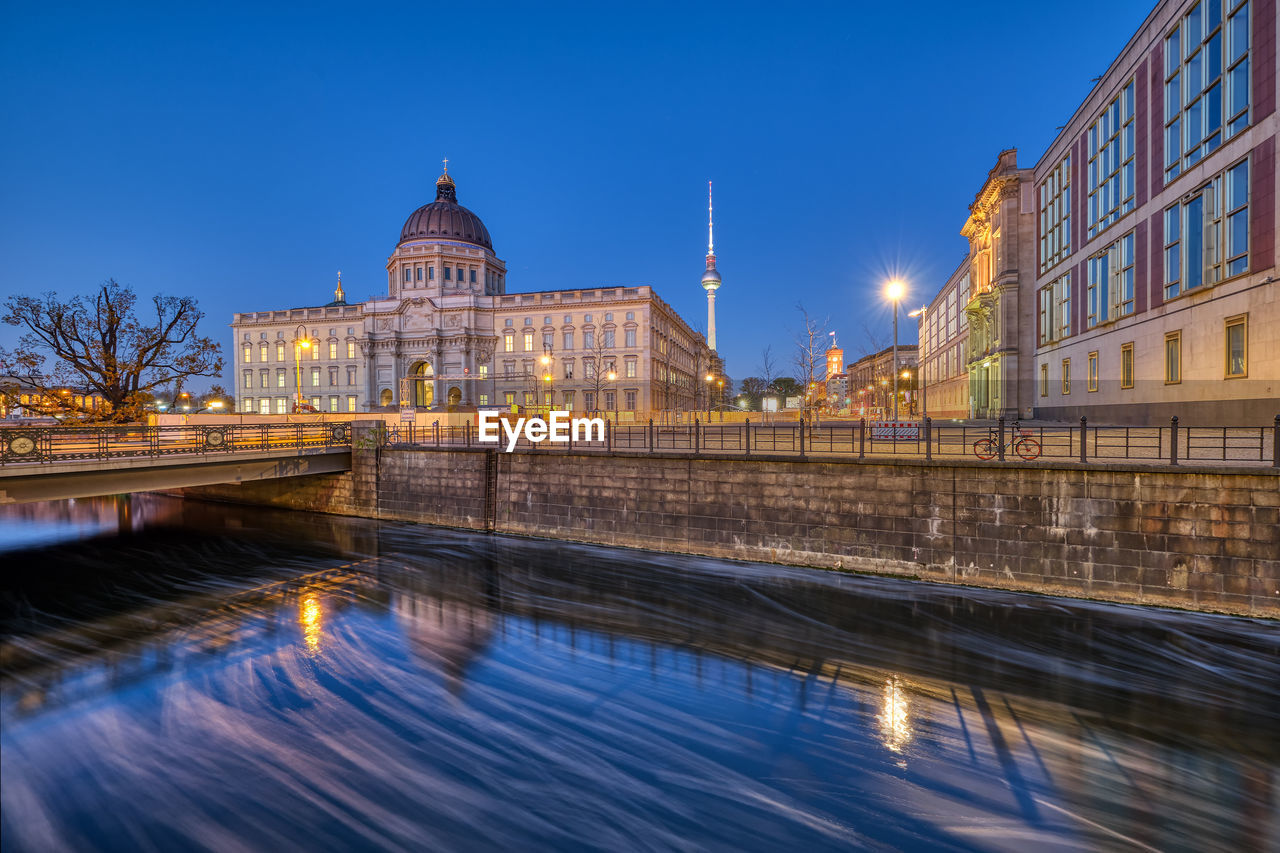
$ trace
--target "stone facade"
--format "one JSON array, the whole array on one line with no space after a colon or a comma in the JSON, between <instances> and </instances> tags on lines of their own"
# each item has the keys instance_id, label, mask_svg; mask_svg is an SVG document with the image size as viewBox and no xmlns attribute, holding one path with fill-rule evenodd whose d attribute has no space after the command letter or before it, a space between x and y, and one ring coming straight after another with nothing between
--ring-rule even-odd
<instances>
[{"instance_id":1,"label":"stone facade","mask_svg":"<svg viewBox=\"0 0 1280 853\"><path fill-rule=\"evenodd\" d=\"M1031 170L1018 168L1016 149L1002 151L970 208L970 214L960 233L969 240L970 293L965 308L968 331L964 358L968 373L970 418L984 418L1031 416L1029 392L1032 372L1029 355L1022 342L1023 332L1034 316L1023 293L1033 284L1034 234Z\"/></svg>"}]
</instances>

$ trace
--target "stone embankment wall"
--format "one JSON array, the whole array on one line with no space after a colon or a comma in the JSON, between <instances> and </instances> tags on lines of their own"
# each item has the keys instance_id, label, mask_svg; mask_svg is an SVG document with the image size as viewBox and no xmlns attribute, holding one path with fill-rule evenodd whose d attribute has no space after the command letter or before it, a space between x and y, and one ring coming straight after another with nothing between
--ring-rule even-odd
<instances>
[{"instance_id":1,"label":"stone embankment wall","mask_svg":"<svg viewBox=\"0 0 1280 853\"><path fill-rule=\"evenodd\" d=\"M713 556L912 576L930 580L1280 617L1280 473L1269 469L1219 468L1160 469L1142 466L964 462L803 461L762 457L706 458L646 455L468 450L387 449L355 452L352 473L187 490L191 496Z\"/></svg>"}]
</instances>

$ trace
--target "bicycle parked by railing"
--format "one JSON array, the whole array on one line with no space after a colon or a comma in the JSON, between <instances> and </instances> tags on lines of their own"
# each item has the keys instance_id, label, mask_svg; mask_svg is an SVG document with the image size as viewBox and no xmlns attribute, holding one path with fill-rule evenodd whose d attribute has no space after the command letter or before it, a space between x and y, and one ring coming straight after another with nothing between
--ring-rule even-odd
<instances>
[{"instance_id":1,"label":"bicycle parked by railing","mask_svg":"<svg viewBox=\"0 0 1280 853\"><path fill-rule=\"evenodd\" d=\"M1031 436L1030 431L1022 428L1019 421L1015 420L1012 425L1011 442L1001 444L997 429L992 428L988 436L974 441L973 450L978 459L989 460L993 458L1004 449L1010 449L1024 460L1033 460L1039 457L1042 451L1041 443Z\"/></svg>"}]
</instances>

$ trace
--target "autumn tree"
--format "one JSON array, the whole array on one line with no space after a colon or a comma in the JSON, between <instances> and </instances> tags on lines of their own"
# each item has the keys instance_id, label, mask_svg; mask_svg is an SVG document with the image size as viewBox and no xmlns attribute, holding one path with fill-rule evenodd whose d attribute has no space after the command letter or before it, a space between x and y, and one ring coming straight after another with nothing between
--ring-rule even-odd
<instances>
[{"instance_id":1,"label":"autumn tree","mask_svg":"<svg viewBox=\"0 0 1280 853\"><path fill-rule=\"evenodd\" d=\"M42 392L50 411L65 415L69 407L57 404L61 389L71 387L99 395L106 403L105 411L70 410L82 417L124 422L140 420L145 406L161 388L176 395L190 377L218 377L224 365L217 342L196 332L203 316L194 297L156 296L140 307L133 289L108 279L92 296L77 295L62 301L53 291L38 297L17 295L4 300L2 321L23 331L14 350L0 348L0 373L9 374Z\"/></svg>"}]
</instances>

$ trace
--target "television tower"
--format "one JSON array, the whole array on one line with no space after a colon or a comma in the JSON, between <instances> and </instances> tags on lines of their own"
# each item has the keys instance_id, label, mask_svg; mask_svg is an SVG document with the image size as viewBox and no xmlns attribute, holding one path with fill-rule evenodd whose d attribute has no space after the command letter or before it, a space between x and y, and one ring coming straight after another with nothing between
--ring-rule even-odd
<instances>
[{"instance_id":1,"label":"television tower","mask_svg":"<svg viewBox=\"0 0 1280 853\"><path fill-rule=\"evenodd\" d=\"M716 259L714 251L712 205L712 183L708 180L708 251L706 257L706 271L702 278L702 286L707 294L707 339L708 347L714 352L717 348L716 340L715 307L716 290L721 286L721 277L716 268Z\"/></svg>"}]
</instances>

